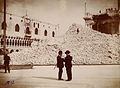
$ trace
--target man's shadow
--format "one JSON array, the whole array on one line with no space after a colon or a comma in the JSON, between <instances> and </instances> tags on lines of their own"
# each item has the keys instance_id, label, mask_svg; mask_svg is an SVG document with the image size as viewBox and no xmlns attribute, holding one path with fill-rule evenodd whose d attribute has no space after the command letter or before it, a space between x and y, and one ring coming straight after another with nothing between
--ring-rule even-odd
<instances>
[{"instance_id":1,"label":"man's shadow","mask_svg":"<svg viewBox=\"0 0 120 88\"><path fill-rule=\"evenodd\" d=\"M58 79L50 77L34 77L32 78L36 78L47 79L54 80L58 80Z\"/></svg>"}]
</instances>

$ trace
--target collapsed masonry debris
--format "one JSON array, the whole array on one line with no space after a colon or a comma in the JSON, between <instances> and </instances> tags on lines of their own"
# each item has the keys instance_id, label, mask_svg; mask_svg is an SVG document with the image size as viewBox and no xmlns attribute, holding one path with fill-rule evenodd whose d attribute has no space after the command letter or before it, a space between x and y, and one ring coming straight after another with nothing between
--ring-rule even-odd
<instances>
[{"instance_id":1,"label":"collapsed masonry debris","mask_svg":"<svg viewBox=\"0 0 120 88\"><path fill-rule=\"evenodd\" d=\"M52 64L56 64L56 60L57 52L60 50L64 51L63 52L69 49L71 51L71 55L73 56L75 64L120 64L120 38L119 36L115 34L113 35L101 33L97 31L93 30L92 30L89 28L83 28L81 25L77 24L72 24L69 29L63 37L61 38L62 40L56 38L50 39L41 40L39 43L33 43L32 47L30 48L28 48L19 52L17 52L10 54L12 60L12 64L26 64L30 63L42 65Z\"/></svg>"},{"instance_id":2,"label":"collapsed masonry debris","mask_svg":"<svg viewBox=\"0 0 120 88\"><path fill-rule=\"evenodd\" d=\"M65 49L70 49L68 50L72 51L72 54L76 62L76 63L85 64L120 64L120 37L117 35L113 35L101 33L94 30L92 30L89 28L84 28L81 26L77 24L73 24L69 29L66 34L65 37L65 41L63 45L64 50ZM79 30L79 33L76 31Z\"/></svg>"}]
</instances>

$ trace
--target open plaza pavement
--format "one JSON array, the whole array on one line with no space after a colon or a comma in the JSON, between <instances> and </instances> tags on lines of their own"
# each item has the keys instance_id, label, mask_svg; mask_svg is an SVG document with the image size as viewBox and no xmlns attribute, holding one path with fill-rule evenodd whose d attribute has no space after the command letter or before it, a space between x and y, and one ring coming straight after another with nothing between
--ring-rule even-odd
<instances>
[{"instance_id":1,"label":"open plaza pavement","mask_svg":"<svg viewBox=\"0 0 120 88\"><path fill-rule=\"evenodd\" d=\"M34 66L33 69L29 69L13 70L12 69L10 73L4 73L4 70L0 70L0 88L120 88L120 65L80 65L76 66L73 66L72 71L73 79L70 81L64 81L67 79L65 67L63 73L63 79L65 80L57 80L57 76L58 70L56 67L52 66Z\"/></svg>"}]
</instances>

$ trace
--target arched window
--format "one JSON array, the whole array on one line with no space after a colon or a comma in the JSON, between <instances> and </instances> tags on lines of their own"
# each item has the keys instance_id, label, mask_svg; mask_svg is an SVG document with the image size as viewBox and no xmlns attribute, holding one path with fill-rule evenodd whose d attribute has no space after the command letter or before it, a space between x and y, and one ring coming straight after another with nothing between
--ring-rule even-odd
<instances>
[{"instance_id":1,"label":"arched window","mask_svg":"<svg viewBox=\"0 0 120 88\"><path fill-rule=\"evenodd\" d=\"M26 46L26 40L24 45Z\"/></svg>"},{"instance_id":2,"label":"arched window","mask_svg":"<svg viewBox=\"0 0 120 88\"><path fill-rule=\"evenodd\" d=\"M17 40L15 40L15 47L17 44Z\"/></svg>"},{"instance_id":3,"label":"arched window","mask_svg":"<svg viewBox=\"0 0 120 88\"><path fill-rule=\"evenodd\" d=\"M11 38L10 41L10 47L12 43L11 42Z\"/></svg>"},{"instance_id":4,"label":"arched window","mask_svg":"<svg viewBox=\"0 0 120 88\"><path fill-rule=\"evenodd\" d=\"M22 43L22 46L24 46L24 40Z\"/></svg>"},{"instance_id":5,"label":"arched window","mask_svg":"<svg viewBox=\"0 0 120 88\"><path fill-rule=\"evenodd\" d=\"M35 21L33 25L35 28Z\"/></svg>"},{"instance_id":6,"label":"arched window","mask_svg":"<svg viewBox=\"0 0 120 88\"><path fill-rule=\"evenodd\" d=\"M44 31L44 36L47 36L47 30Z\"/></svg>"},{"instance_id":7,"label":"arched window","mask_svg":"<svg viewBox=\"0 0 120 88\"><path fill-rule=\"evenodd\" d=\"M27 41L27 46L29 46L29 41Z\"/></svg>"},{"instance_id":8,"label":"arched window","mask_svg":"<svg viewBox=\"0 0 120 88\"><path fill-rule=\"evenodd\" d=\"M20 41L20 47L22 45L22 41Z\"/></svg>"},{"instance_id":9,"label":"arched window","mask_svg":"<svg viewBox=\"0 0 120 88\"><path fill-rule=\"evenodd\" d=\"M77 28L77 35L79 32L79 28Z\"/></svg>"},{"instance_id":10,"label":"arched window","mask_svg":"<svg viewBox=\"0 0 120 88\"><path fill-rule=\"evenodd\" d=\"M31 41L29 41L29 46L31 46Z\"/></svg>"},{"instance_id":11,"label":"arched window","mask_svg":"<svg viewBox=\"0 0 120 88\"><path fill-rule=\"evenodd\" d=\"M35 34L38 35L38 29L36 27L35 32Z\"/></svg>"},{"instance_id":12,"label":"arched window","mask_svg":"<svg viewBox=\"0 0 120 88\"><path fill-rule=\"evenodd\" d=\"M18 39L18 46L20 45L19 42L20 43Z\"/></svg>"},{"instance_id":13,"label":"arched window","mask_svg":"<svg viewBox=\"0 0 120 88\"><path fill-rule=\"evenodd\" d=\"M53 38L55 36L55 32L53 30L52 35Z\"/></svg>"},{"instance_id":14,"label":"arched window","mask_svg":"<svg viewBox=\"0 0 120 88\"><path fill-rule=\"evenodd\" d=\"M16 24L15 27L15 32L19 32L20 28L18 24Z\"/></svg>"},{"instance_id":15,"label":"arched window","mask_svg":"<svg viewBox=\"0 0 120 88\"><path fill-rule=\"evenodd\" d=\"M7 45L9 45L9 40L7 38Z\"/></svg>"},{"instance_id":16,"label":"arched window","mask_svg":"<svg viewBox=\"0 0 120 88\"><path fill-rule=\"evenodd\" d=\"M4 29L5 28L4 25L4 20L2 23L2 29ZM5 24L6 28L7 27L7 24Z\"/></svg>"},{"instance_id":17,"label":"arched window","mask_svg":"<svg viewBox=\"0 0 120 88\"><path fill-rule=\"evenodd\" d=\"M39 22L38 24L38 29L39 27Z\"/></svg>"},{"instance_id":18,"label":"arched window","mask_svg":"<svg viewBox=\"0 0 120 88\"><path fill-rule=\"evenodd\" d=\"M2 38L1 40L1 44L2 46L4 42Z\"/></svg>"},{"instance_id":19,"label":"arched window","mask_svg":"<svg viewBox=\"0 0 120 88\"><path fill-rule=\"evenodd\" d=\"M26 34L31 34L29 27L27 27L26 30Z\"/></svg>"},{"instance_id":20,"label":"arched window","mask_svg":"<svg viewBox=\"0 0 120 88\"><path fill-rule=\"evenodd\" d=\"M12 45L14 45L14 39L12 42Z\"/></svg>"},{"instance_id":21,"label":"arched window","mask_svg":"<svg viewBox=\"0 0 120 88\"><path fill-rule=\"evenodd\" d=\"M2 49L0 49L0 55L2 53Z\"/></svg>"}]
</instances>

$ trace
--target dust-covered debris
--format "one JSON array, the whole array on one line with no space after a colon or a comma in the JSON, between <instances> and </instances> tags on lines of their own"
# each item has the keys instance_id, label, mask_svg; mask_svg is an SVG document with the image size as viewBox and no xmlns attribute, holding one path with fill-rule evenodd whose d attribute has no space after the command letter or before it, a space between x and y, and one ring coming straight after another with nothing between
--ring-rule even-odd
<instances>
[{"instance_id":1,"label":"dust-covered debris","mask_svg":"<svg viewBox=\"0 0 120 88\"><path fill-rule=\"evenodd\" d=\"M73 25L69 27L69 29L64 36L61 37L62 40L55 38L50 39L48 38L45 39L40 41L39 43L33 43L31 48L28 48L19 52L12 53L10 56L11 56L12 62L14 64L25 64L30 63L43 65L44 64L56 64L56 60L57 52L61 49L64 53L66 50L70 50L74 60L75 64L120 64L120 41L119 43L120 38L119 36L115 34L113 35L101 33L97 31L93 30L89 28L83 28L81 25L77 24L71 24Z\"/></svg>"}]
</instances>

